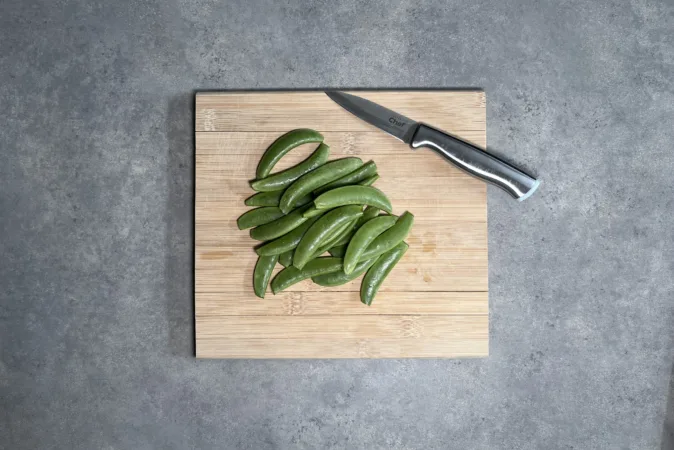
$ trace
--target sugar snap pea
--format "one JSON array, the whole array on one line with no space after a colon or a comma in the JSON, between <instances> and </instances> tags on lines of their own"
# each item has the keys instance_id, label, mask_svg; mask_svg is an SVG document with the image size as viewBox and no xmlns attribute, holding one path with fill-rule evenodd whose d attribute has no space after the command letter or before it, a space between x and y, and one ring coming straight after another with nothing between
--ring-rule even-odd
<instances>
[{"instance_id":1,"label":"sugar snap pea","mask_svg":"<svg viewBox=\"0 0 674 450\"><path fill-rule=\"evenodd\" d=\"M363 260L369 259L382 254L392 249L406 238L413 225L414 217L411 213L407 212L401 215L393 226L381 234L371 242L367 249L361 254L360 259Z\"/></svg>"},{"instance_id":2,"label":"sugar snap pea","mask_svg":"<svg viewBox=\"0 0 674 450\"><path fill-rule=\"evenodd\" d=\"M345 239L350 237L356 222L356 220L354 220L341 227L333 233L333 235L326 239L324 244L321 245L318 250L314 253L314 257L318 257L336 245L343 245L341 242Z\"/></svg>"},{"instance_id":3,"label":"sugar snap pea","mask_svg":"<svg viewBox=\"0 0 674 450\"><path fill-rule=\"evenodd\" d=\"M262 207L247 211L237 219L237 227L242 230L265 224L273 221L283 216L285 216L278 207L272 206L270 207Z\"/></svg>"},{"instance_id":4,"label":"sugar snap pea","mask_svg":"<svg viewBox=\"0 0 674 450\"><path fill-rule=\"evenodd\" d=\"M393 268L403 256L409 247L406 242L400 242L397 246L380 256L375 263L367 272L361 283L360 295L362 303L370 306L380 287Z\"/></svg>"},{"instance_id":5,"label":"sugar snap pea","mask_svg":"<svg viewBox=\"0 0 674 450\"><path fill-rule=\"evenodd\" d=\"M305 233L295 250L293 265L300 269L315 255L315 253L326 240L330 236L338 229L344 225L359 217L363 214L360 205L350 205L337 208L320 217Z\"/></svg>"},{"instance_id":6,"label":"sugar snap pea","mask_svg":"<svg viewBox=\"0 0 674 450\"><path fill-rule=\"evenodd\" d=\"M302 237L313 223L317 221L320 217L319 215L308 220L287 233L256 248L256 253L259 255L270 255L283 253L287 251L292 251L299 243Z\"/></svg>"},{"instance_id":7,"label":"sugar snap pea","mask_svg":"<svg viewBox=\"0 0 674 450\"><path fill-rule=\"evenodd\" d=\"M287 188L282 197L279 204L280 209L286 213L289 211L298 198L310 193L315 189L336 179L354 170L362 165L362 159L352 157L350 158L345 158L327 163L320 167L302 176L295 181Z\"/></svg>"},{"instance_id":8,"label":"sugar snap pea","mask_svg":"<svg viewBox=\"0 0 674 450\"><path fill-rule=\"evenodd\" d=\"M294 250L289 250L279 255L279 263L285 267L288 267L292 265L293 256Z\"/></svg>"},{"instance_id":9,"label":"sugar snap pea","mask_svg":"<svg viewBox=\"0 0 674 450\"><path fill-rule=\"evenodd\" d=\"M364 211L364 213L358 221L355 228L359 228L364 224L370 220L378 216L380 212L380 209L372 206L367 206Z\"/></svg>"},{"instance_id":10,"label":"sugar snap pea","mask_svg":"<svg viewBox=\"0 0 674 450\"><path fill-rule=\"evenodd\" d=\"M260 256L255 266L253 280L254 291L256 295L261 298L264 298L266 290L274 268L279 258L277 254L272 256Z\"/></svg>"},{"instance_id":11,"label":"sugar snap pea","mask_svg":"<svg viewBox=\"0 0 674 450\"><path fill-rule=\"evenodd\" d=\"M346 251L347 246L348 245L345 244L341 245L335 246L328 250L331 256L335 257L339 257L343 258L344 255Z\"/></svg>"},{"instance_id":12,"label":"sugar snap pea","mask_svg":"<svg viewBox=\"0 0 674 450\"><path fill-rule=\"evenodd\" d=\"M250 206L278 206L284 191L279 189L278 191L268 192L259 192L250 197L245 200L245 205ZM294 207L298 207L303 206L313 201L313 195L307 195L302 197L295 202Z\"/></svg>"},{"instance_id":13,"label":"sugar snap pea","mask_svg":"<svg viewBox=\"0 0 674 450\"><path fill-rule=\"evenodd\" d=\"M368 270L377 260L378 258L376 257L369 260L359 262L354 271L349 274L344 273L344 270L331 273L312 277L312 280L317 284L321 286L326 286L326 287L342 285L358 277Z\"/></svg>"},{"instance_id":14,"label":"sugar snap pea","mask_svg":"<svg viewBox=\"0 0 674 450\"><path fill-rule=\"evenodd\" d=\"M289 132L280 137L273 143L267 149L263 155L258 165L255 178L260 179L267 177L273 168L280 159L291 150L303 144L323 141L323 137L319 132L309 129L297 129Z\"/></svg>"},{"instance_id":15,"label":"sugar snap pea","mask_svg":"<svg viewBox=\"0 0 674 450\"><path fill-rule=\"evenodd\" d=\"M244 203L248 206L278 206L281 197L284 191L280 190L279 191L269 192L259 192L246 199Z\"/></svg>"},{"instance_id":16,"label":"sugar snap pea","mask_svg":"<svg viewBox=\"0 0 674 450\"><path fill-rule=\"evenodd\" d=\"M282 291L288 287L305 279L324 274L342 270L342 259L331 257L321 257L312 260L307 263L303 269L299 269L294 266L288 267L279 272L272 281L271 286L274 294Z\"/></svg>"},{"instance_id":17,"label":"sugar snap pea","mask_svg":"<svg viewBox=\"0 0 674 450\"><path fill-rule=\"evenodd\" d=\"M364 204L377 207L389 213L393 212L391 203L384 193L374 187L364 186L346 186L333 189L318 196L314 201L315 208L324 209L334 208L338 206L353 204Z\"/></svg>"},{"instance_id":18,"label":"sugar snap pea","mask_svg":"<svg viewBox=\"0 0 674 450\"><path fill-rule=\"evenodd\" d=\"M346 175L313 191L314 195L318 195L329 190L339 187L356 184L366 179L371 177L377 173L377 168L374 161L369 161L357 169Z\"/></svg>"},{"instance_id":19,"label":"sugar snap pea","mask_svg":"<svg viewBox=\"0 0 674 450\"><path fill-rule=\"evenodd\" d=\"M306 159L302 162L288 169L251 182L251 186L254 190L262 192L269 192L284 189L301 176L319 167L327 162L330 151L330 147L322 142L317 149Z\"/></svg>"},{"instance_id":20,"label":"sugar snap pea","mask_svg":"<svg viewBox=\"0 0 674 450\"><path fill-rule=\"evenodd\" d=\"M303 213L309 206L305 206L294 210L288 214L273 221L252 229L250 232L250 236L254 239L263 241L275 239L289 232L308 220L309 219L303 217Z\"/></svg>"},{"instance_id":21,"label":"sugar snap pea","mask_svg":"<svg viewBox=\"0 0 674 450\"><path fill-rule=\"evenodd\" d=\"M348 274L354 271L360 259L361 254L365 251L371 242L381 234L393 226L398 219L394 216L380 216L372 219L364 224L355 232L348 245L344 258L344 272Z\"/></svg>"},{"instance_id":22,"label":"sugar snap pea","mask_svg":"<svg viewBox=\"0 0 674 450\"><path fill-rule=\"evenodd\" d=\"M358 184L364 186L370 186L372 185L380 178L378 174L376 174L359 182Z\"/></svg>"}]
</instances>

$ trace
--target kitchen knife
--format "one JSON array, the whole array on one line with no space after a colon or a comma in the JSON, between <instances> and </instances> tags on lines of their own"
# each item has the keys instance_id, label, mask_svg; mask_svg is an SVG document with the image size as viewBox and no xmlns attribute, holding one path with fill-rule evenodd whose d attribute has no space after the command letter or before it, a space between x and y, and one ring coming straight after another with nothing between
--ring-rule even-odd
<instances>
[{"instance_id":1,"label":"kitchen knife","mask_svg":"<svg viewBox=\"0 0 674 450\"><path fill-rule=\"evenodd\" d=\"M522 201L531 196L538 187L541 182L484 150L455 136L425 124L416 122L404 116L368 100L354 95L335 91L330 91L325 94L349 112L409 145L414 149L426 147L434 151L467 173L503 189L516 199Z\"/></svg>"}]
</instances>

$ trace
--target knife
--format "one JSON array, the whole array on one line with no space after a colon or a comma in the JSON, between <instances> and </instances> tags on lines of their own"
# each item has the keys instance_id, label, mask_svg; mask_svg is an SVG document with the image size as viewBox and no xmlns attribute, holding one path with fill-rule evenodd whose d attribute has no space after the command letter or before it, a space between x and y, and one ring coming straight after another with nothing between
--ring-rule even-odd
<instances>
[{"instance_id":1,"label":"knife","mask_svg":"<svg viewBox=\"0 0 674 450\"><path fill-rule=\"evenodd\" d=\"M448 133L425 124L416 122L396 112L358 96L336 91L329 91L325 94L349 112L407 144L413 149L424 147L431 149L465 172L504 190L519 201L523 201L533 194L540 184L540 181L495 156L476 146Z\"/></svg>"}]
</instances>

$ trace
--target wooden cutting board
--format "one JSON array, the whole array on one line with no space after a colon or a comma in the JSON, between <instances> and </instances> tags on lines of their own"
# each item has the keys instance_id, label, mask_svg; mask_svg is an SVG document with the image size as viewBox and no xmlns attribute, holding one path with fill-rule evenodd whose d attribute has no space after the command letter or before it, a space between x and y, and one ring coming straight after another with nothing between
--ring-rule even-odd
<instances>
[{"instance_id":1,"label":"wooden cutting board","mask_svg":"<svg viewBox=\"0 0 674 450\"><path fill-rule=\"evenodd\" d=\"M392 358L415 357L475 357L488 355L488 277L486 185L459 171L429 150L412 151L409 147L349 114L321 92L284 92L199 93L196 98L195 308L196 320L196 355L200 358ZM411 247L383 285L371 308L359 302L360 278L339 288L322 288L307 280L274 297L270 290L264 300L253 296L252 275L256 257L248 232L237 230L236 218L248 209L243 200L254 193L248 184L265 149L281 134L296 128L313 128L324 134L326 143L331 146L331 160L352 155L376 162L381 179L375 184L390 197L396 214L409 210L416 216L415 225L407 241ZM417 120L424 121L485 147L486 143L485 95L482 91L364 91L355 93ZM286 155L277 170L294 165L309 155L316 145L306 145Z\"/></svg>"}]
</instances>

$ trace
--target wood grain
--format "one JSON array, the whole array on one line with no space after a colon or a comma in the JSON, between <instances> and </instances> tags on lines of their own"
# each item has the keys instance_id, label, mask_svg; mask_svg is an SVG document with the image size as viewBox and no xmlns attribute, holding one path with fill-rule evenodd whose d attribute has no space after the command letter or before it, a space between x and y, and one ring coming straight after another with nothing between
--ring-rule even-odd
<instances>
[{"instance_id":1,"label":"wood grain","mask_svg":"<svg viewBox=\"0 0 674 450\"><path fill-rule=\"evenodd\" d=\"M358 358L487 356L488 352L488 311L486 187L427 150L411 151L407 146L346 113L321 92L244 92L236 93L199 93L196 102L195 298L197 356L208 358ZM390 275L372 307L363 306L358 299L359 279L338 288L322 288L307 280L274 297L270 292L263 301L254 296L251 285L256 256L252 247L257 243L236 227L236 218L248 209L242 202L253 193L248 183L265 148L282 133L301 126L320 130L331 147L331 159L354 155L376 162L381 178L376 185L391 198L396 214L410 209L417 217L409 238L410 250ZM356 93L412 117L432 124L481 146L486 146L484 92L474 91L380 91ZM279 164L278 170L297 164L312 152L316 145L305 145L288 154Z\"/></svg>"}]
</instances>

